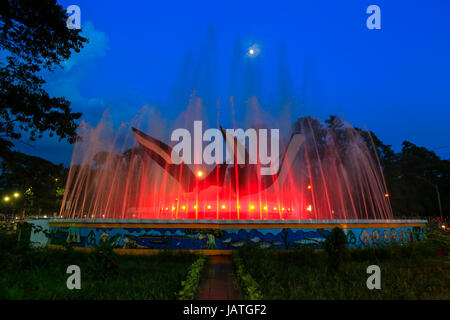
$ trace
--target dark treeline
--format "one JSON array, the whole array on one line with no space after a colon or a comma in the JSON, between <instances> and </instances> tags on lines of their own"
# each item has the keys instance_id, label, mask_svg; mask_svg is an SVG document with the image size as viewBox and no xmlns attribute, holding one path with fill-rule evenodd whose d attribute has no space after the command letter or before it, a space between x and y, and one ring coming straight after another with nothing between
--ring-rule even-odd
<instances>
[{"instance_id":1,"label":"dark treeline","mask_svg":"<svg viewBox=\"0 0 450 320\"><path fill-rule=\"evenodd\" d=\"M450 192L450 160L443 160L432 151L408 141L403 141L401 151L395 152L390 145L385 144L372 132L355 128L359 133L367 146L373 153L373 157L378 157L386 181L389 197L395 218L406 217L419 217L423 218L432 217L441 217L441 211L444 218L449 215L450 207L449 196ZM343 146L345 139L343 127L343 121L335 116L331 117L322 124L309 117L299 119L293 126L296 131L299 122L308 119L317 126L324 126L335 131L342 141ZM315 132L321 132L316 127Z\"/></svg>"}]
</instances>

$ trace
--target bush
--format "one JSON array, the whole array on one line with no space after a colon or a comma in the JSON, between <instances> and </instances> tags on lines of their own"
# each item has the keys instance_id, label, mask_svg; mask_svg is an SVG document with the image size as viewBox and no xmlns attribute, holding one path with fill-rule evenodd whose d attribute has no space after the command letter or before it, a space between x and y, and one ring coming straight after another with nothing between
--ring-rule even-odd
<instances>
[{"instance_id":1,"label":"bush","mask_svg":"<svg viewBox=\"0 0 450 320\"><path fill-rule=\"evenodd\" d=\"M250 273L248 273L245 269L244 263L242 259L238 253L233 253L233 261L235 265L238 278L242 288L249 300L259 300L263 298L261 291L257 282L253 278Z\"/></svg>"},{"instance_id":2,"label":"bush","mask_svg":"<svg viewBox=\"0 0 450 320\"><path fill-rule=\"evenodd\" d=\"M202 254L191 266L188 273L186 280L181 283L183 287L178 293L178 300L191 300L195 298L200 281L202 271L204 267L206 261L206 257Z\"/></svg>"},{"instance_id":3,"label":"bush","mask_svg":"<svg viewBox=\"0 0 450 320\"><path fill-rule=\"evenodd\" d=\"M118 276L118 270L117 253L113 251L116 245L118 235L106 240L100 241L99 245L94 245L94 251L89 259L88 264L88 269L92 274L96 278L103 281L108 278L114 278Z\"/></svg>"},{"instance_id":4,"label":"bush","mask_svg":"<svg viewBox=\"0 0 450 320\"><path fill-rule=\"evenodd\" d=\"M450 235L439 229L433 224L429 224L426 226L425 233L425 240L424 242L433 248L433 249L439 251L443 251L447 255L450 250Z\"/></svg>"},{"instance_id":5,"label":"bush","mask_svg":"<svg viewBox=\"0 0 450 320\"><path fill-rule=\"evenodd\" d=\"M344 261L348 258L347 237L343 230L336 226L328 235L324 244L324 248L327 253L328 259L328 270L333 272L337 272Z\"/></svg>"}]
</instances>

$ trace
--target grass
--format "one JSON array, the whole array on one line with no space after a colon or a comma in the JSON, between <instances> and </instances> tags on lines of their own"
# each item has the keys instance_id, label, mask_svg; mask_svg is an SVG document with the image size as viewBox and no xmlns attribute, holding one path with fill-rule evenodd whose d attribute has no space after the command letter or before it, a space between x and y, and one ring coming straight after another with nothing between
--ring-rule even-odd
<instances>
[{"instance_id":1,"label":"grass","mask_svg":"<svg viewBox=\"0 0 450 320\"><path fill-rule=\"evenodd\" d=\"M273 300L282 299L308 300L325 299L378 299L450 299L450 256L439 256L436 249L429 240L425 242L397 245L386 248L354 249L349 252L349 256L337 272L331 272L328 266L327 256L326 252L318 252L311 249L299 249L289 252L276 253L252 248L244 248L236 254L244 261L245 268L257 282L264 298ZM369 276L366 272L368 265L378 265L381 270L381 290L369 290L366 285L366 281Z\"/></svg>"},{"instance_id":2,"label":"grass","mask_svg":"<svg viewBox=\"0 0 450 320\"><path fill-rule=\"evenodd\" d=\"M89 258L93 253L62 250L40 249L29 249L22 245L17 244L16 235L1 233L0 238L0 299L83 299L90 300L99 299L103 300L110 299L139 299L143 300L152 299L163 300L176 298L176 293L181 287L181 282L186 279L187 271L191 264L198 258L195 254L174 254L166 253L150 256L117 256L118 275L102 280L91 270ZM78 265L81 270L81 290L67 290L66 281L69 276L66 272L68 265Z\"/></svg>"},{"instance_id":3,"label":"grass","mask_svg":"<svg viewBox=\"0 0 450 320\"><path fill-rule=\"evenodd\" d=\"M287 252L279 252L245 247L235 253L239 259L244 274L250 274L256 285L249 288L257 287L263 299L293 299L297 300L338 299L450 299L450 256L437 255L449 250L450 237L441 233L433 233L426 241L381 248L353 249L337 272L329 268L327 253L305 248ZM70 250L28 249L26 241L17 243L17 234L0 233L0 299L84 299L88 300L103 299L130 299L137 300L156 299L160 300L177 298L176 293L182 289L182 281L186 280L188 271L198 256L191 254L178 254L164 253L152 256L114 256L118 268L104 280L98 275L102 270L92 269L94 254ZM81 269L81 290L68 290L65 282L69 276L66 272L68 265L78 265ZM381 270L381 290L368 290L365 282L369 276L366 272L368 265L378 265ZM243 287L240 292L246 292Z\"/></svg>"}]
</instances>

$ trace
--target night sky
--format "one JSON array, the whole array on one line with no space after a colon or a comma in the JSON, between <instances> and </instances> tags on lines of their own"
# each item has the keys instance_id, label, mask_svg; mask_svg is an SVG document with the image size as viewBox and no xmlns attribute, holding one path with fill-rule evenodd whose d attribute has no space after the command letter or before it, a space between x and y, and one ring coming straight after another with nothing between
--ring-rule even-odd
<instances>
[{"instance_id":1,"label":"night sky","mask_svg":"<svg viewBox=\"0 0 450 320\"><path fill-rule=\"evenodd\" d=\"M158 108L165 119L176 119L186 108L189 91L193 87L210 100L227 100L234 86L239 86L239 81L233 81L233 71L246 63L248 48L255 44L259 47L259 55L251 62L258 71L258 81L262 86L254 90L260 95L262 107L275 117L279 114L283 101L293 96L292 122L299 116L310 115L324 120L331 114L337 115L358 127L373 130L384 143L399 151L403 140L407 140L433 150L443 158L450 159L450 19L450 2L444 0L398 1L258 1L123 1L58 1L64 7L76 3L81 9L82 34L91 41L83 50L65 63L64 69L44 76L47 82L46 88L52 96L65 96L71 101L73 110L83 113L83 119L94 124L99 122L104 111L108 107L115 124L129 120L145 105ZM57 163L70 164L72 145L46 137L36 142L16 143L17 149L28 154L37 155ZM366 7L376 3L381 9L381 30L368 30L366 26ZM230 119L223 116L224 126L230 127Z\"/></svg>"}]
</instances>

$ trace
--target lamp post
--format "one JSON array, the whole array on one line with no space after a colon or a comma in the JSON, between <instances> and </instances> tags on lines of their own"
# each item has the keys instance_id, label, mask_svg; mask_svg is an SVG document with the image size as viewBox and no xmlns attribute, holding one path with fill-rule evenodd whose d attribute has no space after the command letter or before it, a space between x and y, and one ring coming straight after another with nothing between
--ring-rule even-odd
<instances>
[{"instance_id":1,"label":"lamp post","mask_svg":"<svg viewBox=\"0 0 450 320\"><path fill-rule=\"evenodd\" d=\"M16 209L13 202L14 199L18 199L20 197L20 193L16 192L14 192L12 196L7 195L3 197L3 201L8 204L10 203L12 207L12 215L14 216L13 218L15 221L15 209Z\"/></svg>"},{"instance_id":2,"label":"lamp post","mask_svg":"<svg viewBox=\"0 0 450 320\"><path fill-rule=\"evenodd\" d=\"M10 203L11 199L10 197L6 195L6 196L3 197L3 201L6 203L7 207L9 203ZM9 211L8 209L7 212Z\"/></svg>"},{"instance_id":3,"label":"lamp post","mask_svg":"<svg viewBox=\"0 0 450 320\"><path fill-rule=\"evenodd\" d=\"M443 222L442 209L441 201L440 196L438 185L433 183L427 179L423 177L419 176L415 176L420 179L421 179L434 187L436 191L438 202L439 210L440 214L441 222Z\"/></svg>"}]
</instances>

